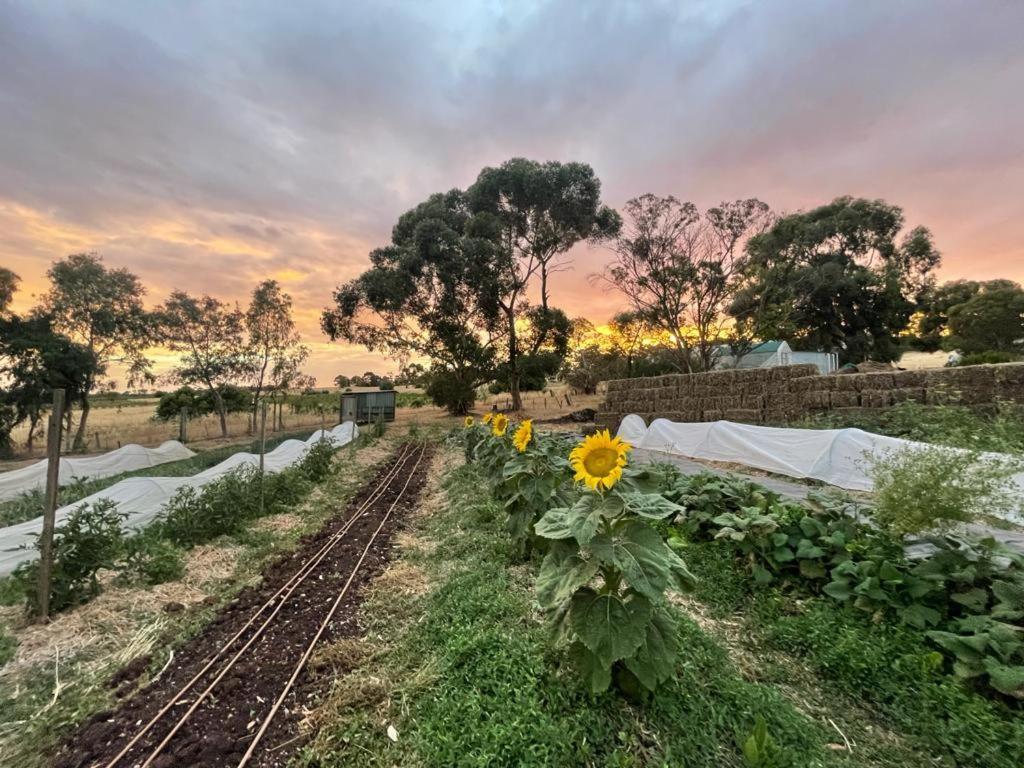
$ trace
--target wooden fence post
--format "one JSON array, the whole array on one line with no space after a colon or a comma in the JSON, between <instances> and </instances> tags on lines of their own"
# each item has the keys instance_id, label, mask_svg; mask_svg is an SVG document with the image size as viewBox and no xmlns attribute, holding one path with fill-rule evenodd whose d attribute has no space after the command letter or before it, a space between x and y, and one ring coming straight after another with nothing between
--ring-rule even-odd
<instances>
[{"instance_id":1,"label":"wooden fence post","mask_svg":"<svg viewBox=\"0 0 1024 768\"><path fill-rule=\"evenodd\" d=\"M267 413L267 404L264 400L261 405L261 413L259 433L259 461L260 483L260 506L259 511L261 517L264 510L264 466L265 444L266 425Z\"/></svg>"},{"instance_id":2,"label":"wooden fence post","mask_svg":"<svg viewBox=\"0 0 1024 768\"><path fill-rule=\"evenodd\" d=\"M53 404L50 416L47 447L47 466L45 504L43 512L43 524L40 542L40 559L38 593L39 620L45 622L48 617L53 561L53 540L55 524L55 514L59 485L60 454L65 400L65 391L58 389L53 391Z\"/></svg>"},{"instance_id":3,"label":"wooden fence post","mask_svg":"<svg viewBox=\"0 0 1024 768\"><path fill-rule=\"evenodd\" d=\"M179 441L184 445L187 441L188 411L187 406L183 406L179 413Z\"/></svg>"}]
</instances>

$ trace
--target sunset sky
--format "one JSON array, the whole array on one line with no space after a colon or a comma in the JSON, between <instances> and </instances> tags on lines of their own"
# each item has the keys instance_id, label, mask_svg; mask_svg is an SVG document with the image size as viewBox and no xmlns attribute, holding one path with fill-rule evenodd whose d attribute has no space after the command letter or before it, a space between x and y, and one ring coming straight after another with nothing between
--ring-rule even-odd
<instances>
[{"instance_id":1,"label":"sunset sky","mask_svg":"<svg viewBox=\"0 0 1024 768\"><path fill-rule=\"evenodd\" d=\"M259 279L277 277L294 297L301 331L314 352L309 369L324 385L336 374L395 368L363 349L327 343L317 324L334 286L364 270L369 250L386 242L397 216L433 192L470 185L481 168L513 157L590 162L602 181L605 202L615 207L644 192L672 194L705 207L726 199L757 196L780 212L806 208L843 194L883 198L904 207L908 224L929 226L944 257L941 278L1024 278L1024 2L1005 0L677 2L233 2L0 2L0 263L24 278L17 308L30 307L51 261L72 252L93 251L141 275L154 305L175 288L243 301ZM572 271L557 276L552 293L556 305L601 324L623 303L621 297L596 290L586 280L608 257L607 251L579 250Z\"/></svg>"}]
</instances>

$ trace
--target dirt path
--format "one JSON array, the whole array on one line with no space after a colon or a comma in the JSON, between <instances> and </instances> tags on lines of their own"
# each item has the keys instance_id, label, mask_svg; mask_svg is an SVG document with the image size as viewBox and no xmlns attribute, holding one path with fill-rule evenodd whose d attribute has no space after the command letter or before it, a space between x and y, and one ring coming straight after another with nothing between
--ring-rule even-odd
<instances>
[{"instance_id":1,"label":"dirt path","mask_svg":"<svg viewBox=\"0 0 1024 768\"><path fill-rule=\"evenodd\" d=\"M363 587L384 568L391 552L390 538L416 501L425 482L431 451L423 446L407 445L372 478L344 512L302 543L294 552L267 567L261 584L241 592L203 631L175 652L172 662L153 683L126 699L117 709L97 714L67 741L55 764L62 768L115 765L122 766L150 765L154 766L238 766L253 743L257 742L247 766L284 766L301 744L297 725L321 691L301 665L311 647L358 634L355 618ZM145 671L141 668L121 673L118 684L131 693L131 675Z\"/></svg>"}]
</instances>

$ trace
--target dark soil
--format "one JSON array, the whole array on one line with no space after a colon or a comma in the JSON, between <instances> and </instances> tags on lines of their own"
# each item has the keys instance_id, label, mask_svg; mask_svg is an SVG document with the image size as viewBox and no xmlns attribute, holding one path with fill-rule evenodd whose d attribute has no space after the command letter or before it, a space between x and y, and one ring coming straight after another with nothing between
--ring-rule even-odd
<instances>
[{"instance_id":1,"label":"dark soil","mask_svg":"<svg viewBox=\"0 0 1024 768\"><path fill-rule=\"evenodd\" d=\"M238 763L330 609L384 515L398 497L421 452L416 449L383 493L290 597L275 618L180 729L152 765L156 768L175 766L234 766ZM259 585L245 589L218 613L200 633L176 650L172 665L154 682L111 710L94 715L67 742L54 764L62 768L105 765L209 660L284 583L296 572L377 488L378 482L397 457L369 481L345 512L299 543L298 549L268 566ZM392 536L406 512L415 505L426 478L429 449L414 477L372 546L317 647L360 632L355 618L363 586L381 572L389 559ZM255 766L283 766L302 744L297 725L326 686L307 666L283 703L249 764ZM199 682L119 761L118 766L140 765L240 647L248 640L270 613L269 609L242 635ZM134 668L118 681L132 679Z\"/></svg>"}]
</instances>

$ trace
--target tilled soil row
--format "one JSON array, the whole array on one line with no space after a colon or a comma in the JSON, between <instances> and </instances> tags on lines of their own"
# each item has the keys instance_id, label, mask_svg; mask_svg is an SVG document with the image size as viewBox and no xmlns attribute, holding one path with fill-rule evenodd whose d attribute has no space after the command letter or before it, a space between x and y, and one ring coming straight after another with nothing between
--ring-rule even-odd
<instances>
[{"instance_id":1,"label":"tilled soil row","mask_svg":"<svg viewBox=\"0 0 1024 768\"><path fill-rule=\"evenodd\" d=\"M422 450L411 446L403 465L384 490L283 605L279 613L176 733L151 765L155 768L175 766L237 766L348 579L389 508L400 499L375 540L317 646L360 632L355 617L363 586L382 571L389 557L391 537L406 512L415 504L426 479L429 449L423 454L417 472L412 473ZM268 566L259 585L245 589L196 636L174 652L174 660L159 679L120 704L116 709L94 715L66 744L56 763L59 768L103 767L176 695L245 624L326 542L380 486L380 482L402 453L400 449L394 460L376 474L342 514L300 542L299 548ZM301 744L296 725L324 685L310 676L307 668L300 674L248 764L254 766L283 766ZM276 602L242 634L199 681L119 761L116 766L140 766L203 691L269 615Z\"/></svg>"}]
</instances>

